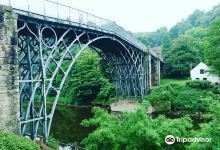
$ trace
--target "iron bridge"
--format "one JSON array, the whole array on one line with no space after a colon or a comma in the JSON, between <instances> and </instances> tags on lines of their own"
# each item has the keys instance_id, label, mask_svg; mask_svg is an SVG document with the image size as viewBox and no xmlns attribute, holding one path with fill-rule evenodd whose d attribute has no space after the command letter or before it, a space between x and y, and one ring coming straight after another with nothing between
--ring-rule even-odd
<instances>
[{"instance_id":1,"label":"iron bridge","mask_svg":"<svg viewBox=\"0 0 220 150\"><path fill-rule=\"evenodd\" d=\"M48 138L54 113L58 99L65 81L72 67L84 50L88 47L93 49L113 67L114 83L117 97L132 98L142 98L149 91L149 56L157 59L157 55L152 51L148 50L146 46L135 38L128 32L114 22L104 19L80 10L48 0L18 0L20 1L1 0L0 4L9 6L13 8L13 12L17 15L18 49L19 67L19 87L20 107L21 135L28 135L35 140L37 136L41 135L44 139ZM54 95L54 100L51 109L47 108L47 95ZM61 80L58 84L55 80L57 75L60 75Z\"/></svg>"}]
</instances>

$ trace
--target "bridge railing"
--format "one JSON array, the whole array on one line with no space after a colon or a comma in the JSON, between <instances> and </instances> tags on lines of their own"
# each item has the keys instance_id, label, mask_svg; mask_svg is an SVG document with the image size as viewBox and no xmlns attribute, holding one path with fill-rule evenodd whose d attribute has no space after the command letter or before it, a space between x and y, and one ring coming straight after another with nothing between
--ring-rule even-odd
<instances>
[{"instance_id":1,"label":"bridge railing","mask_svg":"<svg viewBox=\"0 0 220 150\"><path fill-rule=\"evenodd\" d=\"M31 15L33 13L45 16L45 18L49 17L56 18L59 20L63 20L84 25L95 28L100 29L104 31L113 33L137 47L142 51L146 51L146 48L144 44L140 42L130 33L115 23L115 22L107 20L89 13L71 7L66 5L62 4L49 0L0 0L0 4L7 5L9 5L16 9L22 10L27 12Z\"/></svg>"}]
</instances>

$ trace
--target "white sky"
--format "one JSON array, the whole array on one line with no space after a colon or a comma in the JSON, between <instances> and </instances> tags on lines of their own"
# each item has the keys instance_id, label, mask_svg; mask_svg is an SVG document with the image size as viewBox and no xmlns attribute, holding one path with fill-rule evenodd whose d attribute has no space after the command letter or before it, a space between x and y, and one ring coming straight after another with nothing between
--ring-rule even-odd
<instances>
[{"instance_id":1,"label":"white sky","mask_svg":"<svg viewBox=\"0 0 220 150\"><path fill-rule=\"evenodd\" d=\"M65 4L70 6L93 14L110 20L115 22L127 30L134 32L147 32L154 31L160 27L165 26L169 29L179 21L185 18L189 15L193 13L194 10L198 9L208 11L214 6L220 3L220 0L51 0L53 1ZM19 6L19 8L25 7L24 3L28 3L32 4L31 9L41 10L39 6L43 0L10 0L14 3ZM56 15L56 10L53 10L49 12ZM0 2L9 1L7 0L0 0ZM61 13L65 16L67 12ZM50 7L49 5L45 7Z\"/></svg>"},{"instance_id":2,"label":"white sky","mask_svg":"<svg viewBox=\"0 0 220 150\"><path fill-rule=\"evenodd\" d=\"M69 3L72 7L80 9L91 13L104 18L114 21L123 27L127 30L134 32L140 32L153 31L163 26L170 28L183 18L185 18L195 10L197 9L206 10L210 10L214 6L220 3L220 0L52 0L54 1L58 1L62 3Z\"/></svg>"}]
</instances>

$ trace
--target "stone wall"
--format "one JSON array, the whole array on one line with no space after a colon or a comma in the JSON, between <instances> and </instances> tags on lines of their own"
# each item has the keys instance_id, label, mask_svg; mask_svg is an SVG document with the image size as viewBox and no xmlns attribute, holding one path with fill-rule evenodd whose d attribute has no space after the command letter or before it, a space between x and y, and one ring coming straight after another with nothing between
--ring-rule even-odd
<instances>
[{"instance_id":1,"label":"stone wall","mask_svg":"<svg viewBox=\"0 0 220 150\"><path fill-rule=\"evenodd\" d=\"M17 40L17 18L10 7L2 6L0 4L0 130L10 131L15 133L20 134L19 111L19 95L18 74L18 63Z\"/></svg>"}]
</instances>

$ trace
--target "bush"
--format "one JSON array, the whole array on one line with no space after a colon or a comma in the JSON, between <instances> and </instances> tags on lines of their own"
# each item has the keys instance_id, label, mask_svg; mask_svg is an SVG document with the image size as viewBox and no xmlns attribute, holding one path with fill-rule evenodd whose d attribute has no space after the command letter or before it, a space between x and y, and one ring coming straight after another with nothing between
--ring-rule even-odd
<instances>
[{"instance_id":1,"label":"bush","mask_svg":"<svg viewBox=\"0 0 220 150\"><path fill-rule=\"evenodd\" d=\"M58 147L58 144L55 138L51 137L49 137L48 140L47 144L50 148L55 149L59 148Z\"/></svg>"},{"instance_id":2,"label":"bush","mask_svg":"<svg viewBox=\"0 0 220 150\"><path fill-rule=\"evenodd\" d=\"M156 111L159 112L170 111L174 112L178 110L186 113L190 113L205 112L209 110L209 102L206 97L212 97L212 93L209 91L202 90L195 88L194 89L188 86L173 85L169 85L167 86L160 87L158 88L153 90L149 95L145 97L145 100L149 101ZM192 84L187 84L190 85L194 85L194 83Z\"/></svg>"},{"instance_id":3,"label":"bush","mask_svg":"<svg viewBox=\"0 0 220 150\"><path fill-rule=\"evenodd\" d=\"M84 139L82 143L86 146L87 149L98 150L118 150L122 149L129 150L140 150L144 149L153 150L173 150L175 149L184 150L187 144L179 143L175 143L171 146L166 144L164 141L165 136L171 134L175 136L184 137L188 137L193 136L189 134L192 127L192 121L189 117L185 117L178 119L169 119L163 116L160 116L154 119L148 116L144 107L142 107L136 111L129 113L125 113L118 117L110 114L109 115L107 111L100 109L95 108L94 113L94 117L88 120L84 120L82 124L87 127L89 126L93 126L97 127L94 132L90 133L88 137Z\"/></svg>"},{"instance_id":4,"label":"bush","mask_svg":"<svg viewBox=\"0 0 220 150\"><path fill-rule=\"evenodd\" d=\"M216 94L220 94L220 87L216 86L215 86L211 89L212 93Z\"/></svg>"},{"instance_id":5,"label":"bush","mask_svg":"<svg viewBox=\"0 0 220 150\"><path fill-rule=\"evenodd\" d=\"M12 133L4 132L0 132L0 149L3 150L40 150L40 147L32 141L31 140L24 137L21 137L16 135Z\"/></svg>"},{"instance_id":6,"label":"bush","mask_svg":"<svg viewBox=\"0 0 220 150\"><path fill-rule=\"evenodd\" d=\"M193 80L195 81L190 81L186 83L186 86L192 88L203 90L208 90L214 88L214 86L211 82L204 80Z\"/></svg>"},{"instance_id":7,"label":"bush","mask_svg":"<svg viewBox=\"0 0 220 150\"><path fill-rule=\"evenodd\" d=\"M219 150L220 146L220 125L219 127L220 121L220 104L217 102L213 104L210 110L212 115L213 120L207 124L201 124L201 130L197 132L194 132L197 134L194 136L199 137L211 138L211 142L195 142L191 143L191 145L186 149L193 150Z\"/></svg>"},{"instance_id":8,"label":"bush","mask_svg":"<svg viewBox=\"0 0 220 150\"><path fill-rule=\"evenodd\" d=\"M149 101L154 108L158 111L167 111L171 109L170 101L171 102L172 102L176 96L176 93L171 85L167 85L169 86L165 86L159 87L153 90L150 94L151 95L146 96L145 99L145 100ZM172 86L176 86L178 85L174 85Z\"/></svg>"},{"instance_id":9,"label":"bush","mask_svg":"<svg viewBox=\"0 0 220 150\"><path fill-rule=\"evenodd\" d=\"M184 88L186 89L179 91L179 93L174 99L172 103L173 109L173 111L180 110L190 113L203 112L207 112L209 109L209 103L206 99L207 95L208 97L208 92L195 89Z\"/></svg>"}]
</instances>

